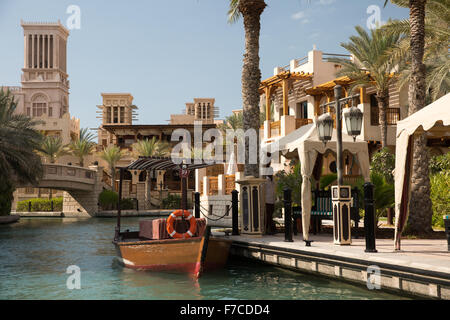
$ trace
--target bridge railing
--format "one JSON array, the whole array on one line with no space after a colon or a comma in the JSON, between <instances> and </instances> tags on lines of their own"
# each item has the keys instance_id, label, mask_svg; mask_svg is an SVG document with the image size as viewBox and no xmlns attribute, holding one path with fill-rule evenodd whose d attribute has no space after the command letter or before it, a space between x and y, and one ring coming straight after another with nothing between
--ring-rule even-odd
<instances>
[{"instance_id":1,"label":"bridge railing","mask_svg":"<svg viewBox=\"0 0 450 320\"><path fill-rule=\"evenodd\" d=\"M43 164L44 174L43 180L62 180L75 181L82 182L90 184L94 184L96 177L96 170L93 169L74 166L58 164Z\"/></svg>"}]
</instances>

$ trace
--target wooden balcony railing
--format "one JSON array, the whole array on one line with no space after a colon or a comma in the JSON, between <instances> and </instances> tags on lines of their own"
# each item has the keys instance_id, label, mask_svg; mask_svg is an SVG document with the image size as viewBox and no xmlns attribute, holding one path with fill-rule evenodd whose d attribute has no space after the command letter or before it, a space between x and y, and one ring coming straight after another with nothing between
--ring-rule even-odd
<instances>
[{"instance_id":1,"label":"wooden balcony railing","mask_svg":"<svg viewBox=\"0 0 450 320\"><path fill-rule=\"evenodd\" d=\"M388 125L396 125L399 120L400 122L400 109L398 108L387 108L386 114L387 122Z\"/></svg>"},{"instance_id":2,"label":"wooden balcony railing","mask_svg":"<svg viewBox=\"0 0 450 320\"><path fill-rule=\"evenodd\" d=\"M311 119L302 119L296 118L296 129L300 128L302 126L313 123L313 120Z\"/></svg>"},{"instance_id":3,"label":"wooden balcony railing","mask_svg":"<svg viewBox=\"0 0 450 320\"><path fill-rule=\"evenodd\" d=\"M209 186L208 195L217 195L218 193L218 177L209 177Z\"/></svg>"},{"instance_id":4,"label":"wooden balcony railing","mask_svg":"<svg viewBox=\"0 0 450 320\"><path fill-rule=\"evenodd\" d=\"M235 188L235 175L226 175L225 178L225 193L226 195L231 194L231 193Z\"/></svg>"},{"instance_id":5,"label":"wooden balcony railing","mask_svg":"<svg viewBox=\"0 0 450 320\"><path fill-rule=\"evenodd\" d=\"M270 123L270 128L271 136L275 136L280 135L281 126L281 122L279 121L275 121ZM273 134L273 131L276 131L276 134Z\"/></svg>"},{"instance_id":6,"label":"wooden balcony railing","mask_svg":"<svg viewBox=\"0 0 450 320\"><path fill-rule=\"evenodd\" d=\"M396 125L399 120L400 122L400 108L387 108L386 111L386 117L387 125ZM371 119L371 125L374 126L378 126L379 124L379 109L377 108L371 108L371 115L370 113Z\"/></svg>"}]
</instances>

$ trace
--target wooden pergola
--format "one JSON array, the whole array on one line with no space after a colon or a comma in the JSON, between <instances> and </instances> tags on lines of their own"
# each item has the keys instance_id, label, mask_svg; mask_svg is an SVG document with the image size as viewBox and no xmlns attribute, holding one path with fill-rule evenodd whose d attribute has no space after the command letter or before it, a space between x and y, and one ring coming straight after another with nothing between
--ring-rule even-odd
<instances>
[{"instance_id":1,"label":"wooden pergola","mask_svg":"<svg viewBox=\"0 0 450 320\"><path fill-rule=\"evenodd\" d=\"M289 115L288 97L288 93L290 85L298 81L312 81L313 73L295 72L285 71L262 81L259 90L259 94L265 94L266 100L266 120L270 120L270 99L272 94L280 87L282 88L283 96L283 115Z\"/></svg>"}]
</instances>

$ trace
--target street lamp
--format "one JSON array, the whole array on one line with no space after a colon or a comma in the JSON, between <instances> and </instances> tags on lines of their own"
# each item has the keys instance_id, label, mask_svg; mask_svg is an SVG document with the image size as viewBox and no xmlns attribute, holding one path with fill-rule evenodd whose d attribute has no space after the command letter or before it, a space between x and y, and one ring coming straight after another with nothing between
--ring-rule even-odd
<instances>
[{"instance_id":1,"label":"street lamp","mask_svg":"<svg viewBox=\"0 0 450 320\"><path fill-rule=\"evenodd\" d=\"M320 107L330 106L335 103L337 143L336 153L337 175L337 186L332 186L333 225L334 244L351 244L350 208L351 200L351 186L343 186L343 157L342 134L342 118L344 113L348 133L353 136L354 141L361 132L362 121L363 113L355 106L342 112L341 105L346 103L350 100L359 98L359 94L348 97L342 98L342 86L336 85L334 89L335 102L328 103ZM330 114L329 113L321 115L318 119L316 125L318 131L319 139L325 143L331 140L333 127L333 120Z\"/></svg>"},{"instance_id":2,"label":"street lamp","mask_svg":"<svg viewBox=\"0 0 450 320\"><path fill-rule=\"evenodd\" d=\"M348 134L352 136L354 141L355 141L357 136L360 135L361 131L362 124L363 114L359 108L355 106L350 107L352 108L347 108L343 111L343 115L345 119L346 126Z\"/></svg>"},{"instance_id":3,"label":"street lamp","mask_svg":"<svg viewBox=\"0 0 450 320\"><path fill-rule=\"evenodd\" d=\"M318 117L316 124L317 130L318 130L319 140L323 142L326 145L327 142L331 140L332 136L333 126L334 122L330 114L329 113L325 113Z\"/></svg>"}]
</instances>

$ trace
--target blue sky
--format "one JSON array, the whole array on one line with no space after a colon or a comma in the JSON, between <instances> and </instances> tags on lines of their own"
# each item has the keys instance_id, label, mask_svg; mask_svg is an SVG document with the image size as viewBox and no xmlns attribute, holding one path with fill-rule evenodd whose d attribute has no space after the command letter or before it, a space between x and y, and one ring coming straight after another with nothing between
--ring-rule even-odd
<instances>
[{"instance_id":1,"label":"blue sky","mask_svg":"<svg viewBox=\"0 0 450 320\"><path fill-rule=\"evenodd\" d=\"M147 1L141 0L119 1L93 0L0 0L0 34L2 41L0 53L0 85L20 85L21 69L23 65L23 32L19 21L55 21L59 19L65 25L69 16L66 12L69 5L78 5L81 10L81 28L72 30L68 42L68 69L70 84L70 113L81 119L81 127L97 128L100 122L96 117L96 105L101 104L101 92L130 92L134 97L134 102L139 108L138 124L165 124L172 113L180 113L184 106L195 97L214 97L222 118L230 114L231 110L241 108L241 73L244 36L242 21L229 25L226 16L229 0L183 0ZM354 26L359 25L365 26L369 16L366 12L370 5L380 6L382 22L392 18L407 18L408 10L390 4L383 9L384 0L284 0L265 0L268 5L261 18L262 26L260 44L261 69L263 79L272 75L274 67L287 65L291 59L303 57L315 44L319 50L331 53L346 53L339 43L346 42L349 36L355 33Z\"/></svg>"}]
</instances>

